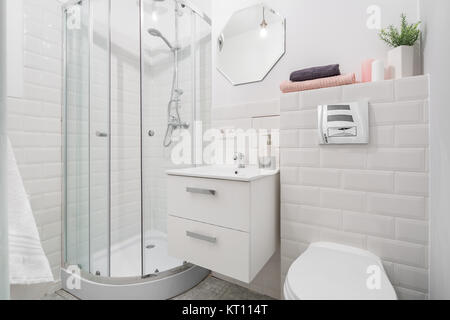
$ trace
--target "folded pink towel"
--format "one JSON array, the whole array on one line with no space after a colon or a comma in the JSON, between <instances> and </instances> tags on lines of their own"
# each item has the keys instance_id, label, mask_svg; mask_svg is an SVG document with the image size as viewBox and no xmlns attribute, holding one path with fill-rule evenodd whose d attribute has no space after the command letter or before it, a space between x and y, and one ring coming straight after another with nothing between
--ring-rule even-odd
<instances>
[{"instance_id":1,"label":"folded pink towel","mask_svg":"<svg viewBox=\"0 0 450 320\"><path fill-rule=\"evenodd\" d=\"M352 84L356 83L356 75L353 73L350 74L320 79L298 82L285 81L281 84L280 88L283 93L297 92L300 91L311 90L330 87L334 87L339 86Z\"/></svg>"}]
</instances>

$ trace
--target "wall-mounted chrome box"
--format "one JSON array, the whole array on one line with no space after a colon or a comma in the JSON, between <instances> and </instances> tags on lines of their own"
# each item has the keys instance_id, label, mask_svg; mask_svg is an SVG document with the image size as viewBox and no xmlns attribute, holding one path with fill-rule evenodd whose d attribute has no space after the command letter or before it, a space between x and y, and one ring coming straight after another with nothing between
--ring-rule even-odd
<instances>
[{"instance_id":1,"label":"wall-mounted chrome box","mask_svg":"<svg viewBox=\"0 0 450 320\"><path fill-rule=\"evenodd\" d=\"M318 106L318 114L319 142L321 145L334 144L369 144L369 127L368 100L358 102L346 103L327 105L322 105Z\"/></svg>"}]
</instances>

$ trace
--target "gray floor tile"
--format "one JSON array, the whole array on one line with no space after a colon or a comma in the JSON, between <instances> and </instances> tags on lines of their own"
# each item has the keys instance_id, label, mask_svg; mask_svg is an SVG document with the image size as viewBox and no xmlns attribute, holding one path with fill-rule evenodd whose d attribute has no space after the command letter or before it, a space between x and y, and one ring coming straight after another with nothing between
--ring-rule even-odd
<instances>
[{"instance_id":1,"label":"gray floor tile","mask_svg":"<svg viewBox=\"0 0 450 320\"><path fill-rule=\"evenodd\" d=\"M72 295L67 292L63 290L59 290L56 294L63 298L65 300L80 300L78 299Z\"/></svg>"},{"instance_id":2,"label":"gray floor tile","mask_svg":"<svg viewBox=\"0 0 450 320\"><path fill-rule=\"evenodd\" d=\"M173 299L175 300L273 300L272 298L256 293L250 290L228 282L218 279L214 277L209 277L206 279L196 287L192 289L186 293Z\"/></svg>"},{"instance_id":3,"label":"gray floor tile","mask_svg":"<svg viewBox=\"0 0 450 320\"><path fill-rule=\"evenodd\" d=\"M43 297L42 300L64 300L61 296L55 293L51 294L50 294Z\"/></svg>"},{"instance_id":4,"label":"gray floor tile","mask_svg":"<svg viewBox=\"0 0 450 320\"><path fill-rule=\"evenodd\" d=\"M46 295L42 300L56 300L60 301L67 300L78 300L78 299L70 294L63 290L60 290L50 295Z\"/></svg>"},{"instance_id":5,"label":"gray floor tile","mask_svg":"<svg viewBox=\"0 0 450 320\"><path fill-rule=\"evenodd\" d=\"M259 294L248 289L210 276L194 288L183 294L173 299L174 300L263 300L273 300L272 298ZM46 296L43 300L79 300L63 290L60 290L50 295Z\"/></svg>"}]
</instances>

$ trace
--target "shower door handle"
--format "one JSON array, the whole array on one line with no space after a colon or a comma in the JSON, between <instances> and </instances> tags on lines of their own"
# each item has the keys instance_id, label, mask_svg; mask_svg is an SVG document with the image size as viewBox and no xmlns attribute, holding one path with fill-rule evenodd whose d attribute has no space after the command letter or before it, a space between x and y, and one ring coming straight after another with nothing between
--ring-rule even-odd
<instances>
[{"instance_id":1,"label":"shower door handle","mask_svg":"<svg viewBox=\"0 0 450 320\"><path fill-rule=\"evenodd\" d=\"M108 137L108 133L104 132L97 131L96 134L97 137L105 138Z\"/></svg>"},{"instance_id":2,"label":"shower door handle","mask_svg":"<svg viewBox=\"0 0 450 320\"><path fill-rule=\"evenodd\" d=\"M208 242L213 243L217 243L217 238L213 237L207 236L200 234L188 231L186 232L186 236L187 236L194 239Z\"/></svg>"}]
</instances>

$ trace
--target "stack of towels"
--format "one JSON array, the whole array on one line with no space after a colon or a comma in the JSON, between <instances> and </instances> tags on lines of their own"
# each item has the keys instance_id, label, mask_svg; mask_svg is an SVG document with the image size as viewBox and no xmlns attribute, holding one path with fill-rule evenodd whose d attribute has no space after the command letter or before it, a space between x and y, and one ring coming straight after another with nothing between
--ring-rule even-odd
<instances>
[{"instance_id":1,"label":"stack of towels","mask_svg":"<svg viewBox=\"0 0 450 320\"><path fill-rule=\"evenodd\" d=\"M301 70L293 72L290 77L290 81L286 81L281 84L280 88L283 93L287 93L324 88L331 87L353 84L356 83L356 74L353 73L345 75L341 75L339 64L325 66L315 67Z\"/></svg>"}]
</instances>

